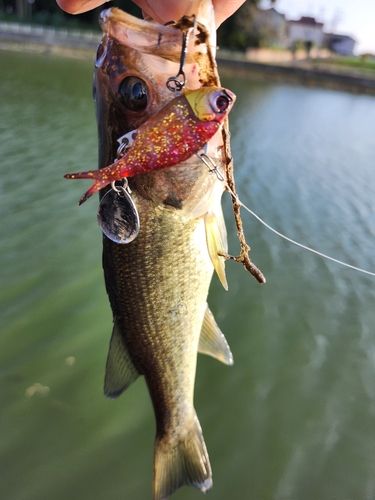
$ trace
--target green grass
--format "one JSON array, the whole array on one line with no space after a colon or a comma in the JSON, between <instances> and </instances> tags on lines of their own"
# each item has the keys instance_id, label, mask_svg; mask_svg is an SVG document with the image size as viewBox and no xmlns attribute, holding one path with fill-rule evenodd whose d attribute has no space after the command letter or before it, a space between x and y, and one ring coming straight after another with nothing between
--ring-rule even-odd
<instances>
[{"instance_id":1,"label":"green grass","mask_svg":"<svg viewBox=\"0 0 375 500\"><path fill-rule=\"evenodd\" d=\"M370 70L375 71L375 61L357 57L333 57L325 59L315 59L314 62L321 64L328 64L355 69Z\"/></svg>"}]
</instances>

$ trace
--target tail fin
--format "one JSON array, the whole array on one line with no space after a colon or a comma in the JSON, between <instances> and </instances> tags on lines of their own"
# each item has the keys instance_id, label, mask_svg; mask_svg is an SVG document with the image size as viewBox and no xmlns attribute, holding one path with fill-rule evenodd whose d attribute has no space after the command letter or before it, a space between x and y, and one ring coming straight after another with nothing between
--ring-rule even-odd
<instances>
[{"instance_id":1,"label":"tail fin","mask_svg":"<svg viewBox=\"0 0 375 500\"><path fill-rule=\"evenodd\" d=\"M191 428L186 431L177 444L172 444L156 437L155 446L154 469L154 500L167 500L175 490L184 485L194 486L205 493L212 487L211 468L207 451L204 441L201 428L197 416L195 415Z\"/></svg>"}]
</instances>

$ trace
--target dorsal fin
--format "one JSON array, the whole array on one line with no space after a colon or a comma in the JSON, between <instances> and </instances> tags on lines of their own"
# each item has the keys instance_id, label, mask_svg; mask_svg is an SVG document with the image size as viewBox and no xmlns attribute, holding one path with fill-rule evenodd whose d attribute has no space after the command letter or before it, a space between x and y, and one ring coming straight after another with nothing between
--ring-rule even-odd
<instances>
[{"instance_id":1,"label":"dorsal fin","mask_svg":"<svg viewBox=\"0 0 375 500\"><path fill-rule=\"evenodd\" d=\"M211 311L207 306L203 322L198 348L198 352L211 356L228 365L233 365L233 356L229 346L223 334L217 324Z\"/></svg>"},{"instance_id":2,"label":"dorsal fin","mask_svg":"<svg viewBox=\"0 0 375 500\"><path fill-rule=\"evenodd\" d=\"M204 217L205 223L207 247L212 263L219 278L224 288L228 291L228 286L225 273L225 259L219 254L227 254L227 237L225 223L221 206L219 204L214 211L207 212Z\"/></svg>"},{"instance_id":3,"label":"dorsal fin","mask_svg":"<svg viewBox=\"0 0 375 500\"><path fill-rule=\"evenodd\" d=\"M107 397L112 398L116 398L123 392L137 379L140 374L133 364L123 339L121 335L117 321L115 319L107 360L104 387L104 392Z\"/></svg>"}]
</instances>

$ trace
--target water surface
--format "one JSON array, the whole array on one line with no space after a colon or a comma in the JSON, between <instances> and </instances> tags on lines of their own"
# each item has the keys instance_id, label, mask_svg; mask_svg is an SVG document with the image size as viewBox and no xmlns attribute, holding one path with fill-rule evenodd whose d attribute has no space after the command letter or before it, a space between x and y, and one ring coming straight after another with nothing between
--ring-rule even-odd
<instances>
[{"instance_id":1,"label":"water surface","mask_svg":"<svg viewBox=\"0 0 375 500\"><path fill-rule=\"evenodd\" d=\"M0 366L1 492L6 500L134 500L151 498L154 417L144 381L140 379L117 401L106 400L101 391L111 326L111 317L101 271L101 235L96 223L96 200L91 200L78 209L77 202L87 183L65 181L62 177L66 172L95 168L97 161L96 128L91 93L92 63L34 55L0 52L0 148L1 152L0 195L0 295L1 301ZM208 301L231 346L235 360L233 368L203 356L199 357L195 401L212 463L214 478L211 500L244 499L265 500L373 500L375 496L375 375L374 278L342 267L303 250L277 237L244 211L244 228L252 248L251 257L266 275L267 285L259 285L237 263L227 263L228 293L214 277ZM222 82L239 96L230 118L236 179L240 198L272 226L292 238L353 265L375 271L374 241L375 159L375 99L371 97L288 85L255 83L235 77ZM228 196L224 202L232 254L239 250ZM174 494L174 500L191 500L204 497L194 488L183 488Z\"/></svg>"}]
</instances>

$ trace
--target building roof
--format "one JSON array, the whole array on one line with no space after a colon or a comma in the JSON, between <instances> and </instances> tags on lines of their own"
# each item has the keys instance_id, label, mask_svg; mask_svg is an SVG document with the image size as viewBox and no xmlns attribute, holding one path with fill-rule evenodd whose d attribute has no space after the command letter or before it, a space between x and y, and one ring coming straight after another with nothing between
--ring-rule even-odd
<instances>
[{"instance_id":1,"label":"building roof","mask_svg":"<svg viewBox=\"0 0 375 500\"><path fill-rule=\"evenodd\" d=\"M353 41L354 42L356 42L356 39L349 35L332 33L326 33L326 36L332 39L334 38L336 40L347 40L349 39Z\"/></svg>"},{"instance_id":2,"label":"building roof","mask_svg":"<svg viewBox=\"0 0 375 500\"><path fill-rule=\"evenodd\" d=\"M295 24L307 25L310 26L323 27L324 24L316 21L315 18L306 16L302 16L299 20L291 20L287 22Z\"/></svg>"},{"instance_id":3,"label":"building roof","mask_svg":"<svg viewBox=\"0 0 375 500\"><path fill-rule=\"evenodd\" d=\"M264 9L258 8L258 11L259 13L268 15L269 14L276 15L280 17L285 19L286 18L285 14L279 12L274 8L272 7L268 9Z\"/></svg>"}]
</instances>

